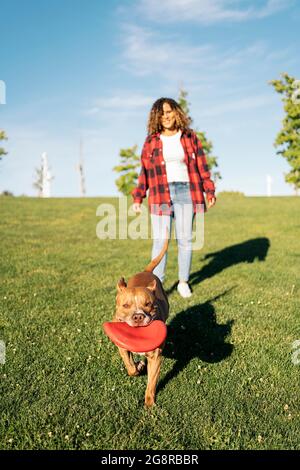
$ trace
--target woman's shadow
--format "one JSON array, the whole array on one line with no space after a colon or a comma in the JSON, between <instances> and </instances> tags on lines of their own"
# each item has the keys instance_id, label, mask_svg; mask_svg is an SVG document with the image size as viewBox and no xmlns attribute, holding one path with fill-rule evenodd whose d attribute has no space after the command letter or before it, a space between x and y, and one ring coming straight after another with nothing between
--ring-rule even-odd
<instances>
[{"instance_id":1,"label":"woman's shadow","mask_svg":"<svg viewBox=\"0 0 300 470\"><path fill-rule=\"evenodd\" d=\"M171 321L168 327L168 339L162 355L176 360L173 367L158 385L158 391L164 388L166 384L180 373L193 358L197 357L201 360L208 363L217 363L230 356L234 348L232 344L225 341L230 335L234 320L230 320L223 324L218 324L213 302L228 293L227 291L202 304L196 305L178 313ZM221 250L206 255L203 260L210 259L209 263L190 275L189 285L195 285L208 278L212 277L227 268L243 262L252 263L256 260L264 261L267 255L270 244L269 238L260 237L227 247ZM165 292L169 294L177 287L177 282Z\"/></svg>"},{"instance_id":2,"label":"woman's shadow","mask_svg":"<svg viewBox=\"0 0 300 470\"><path fill-rule=\"evenodd\" d=\"M191 274L189 280L189 285L194 285L199 283L208 278L212 277L227 268L243 262L252 263L257 259L260 261L264 261L267 255L268 250L270 246L269 238L261 237L259 238L251 239L225 248L218 251L206 254L202 259L202 261L210 260L208 264L204 266L199 270ZM177 281L166 291L169 296L175 289L177 285Z\"/></svg>"},{"instance_id":3,"label":"woman's shadow","mask_svg":"<svg viewBox=\"0 0 300 470\"><path fill-rule=\"evenodd\" d=\"M234 346L225 340L231 333L232 326L234 321L230 320L223 324L218 324L217 321L213 302L228 293L228 290L218 296L202 304L197 305L180 312L173 318L168 326L168 338L163 353L164 357L175 359L176 361L172 369L159 383L157 390L163 389L169 381L176 377L188 364L193 358L197 357L204 362L213 363L219 362L231 355Z\"/></svg>"}]
</instances>

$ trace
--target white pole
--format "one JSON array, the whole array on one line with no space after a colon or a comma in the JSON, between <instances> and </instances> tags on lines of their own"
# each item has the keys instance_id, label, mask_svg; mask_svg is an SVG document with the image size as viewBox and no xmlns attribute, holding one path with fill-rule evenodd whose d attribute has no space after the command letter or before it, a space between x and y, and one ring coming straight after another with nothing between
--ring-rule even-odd
<instances>
[{"instance_id":1,"label":"white pole","mask_svg":"<svg viewBox=\"0 0 300 470\"><path fill-rule=\"evenodd\" d=\"M272 175L266 175L267 187L267 195L269 198L272 194L272 184L273 180L271 176Z\"/></svg>"}]
</instances>

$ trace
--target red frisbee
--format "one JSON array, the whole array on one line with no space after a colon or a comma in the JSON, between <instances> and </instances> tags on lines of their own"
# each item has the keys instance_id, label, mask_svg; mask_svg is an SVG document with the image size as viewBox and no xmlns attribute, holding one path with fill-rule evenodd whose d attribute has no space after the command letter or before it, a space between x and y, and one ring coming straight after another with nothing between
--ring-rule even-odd
<instances>
[{"instance_id":1,"label":"red frisbee","mask_svg":"<svg viewBox=\"0 0 300 470\"><path fill-rule=\"evenodd\" d=\"M153 320L148 326L140 327L131 327L125 322L104 322L103 327L104 331L114 344L126 350L139 353L152 351L161 345L165 340L167 335L167 328L164 322L160 320Z\"/></svg>"}]
</instances>

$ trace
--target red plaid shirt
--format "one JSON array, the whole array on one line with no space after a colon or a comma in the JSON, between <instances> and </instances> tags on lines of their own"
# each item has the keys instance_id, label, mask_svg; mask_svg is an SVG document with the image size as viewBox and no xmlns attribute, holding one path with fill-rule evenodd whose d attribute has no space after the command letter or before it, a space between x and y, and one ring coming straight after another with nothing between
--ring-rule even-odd
<instances>
[{"instance_id":1,"label":"red plaid shirt","mask_svg":"<svg viewBox=\"0 0 300 470\"><path fill-rule=\"evenodd\" d=\"M145 198L147 190L149 189L148 201L150 212L160 215L171 213L171 202L164 158L163 159L162 141L158 132L147 137L144 144L141 157L141 171L138 180L137 186L131 193L135 203L141 203L143 198ZM193 130L189 129L182 132L181 139L181 143L183 147L185 156L185 162L187 166L190 183L190 189L191 197L193 202L194 212L201 212L206 211L206 206L203 192L205 192L208 200L212 199L215 195L215 187L209 171L206 158L200 141Z\"/></svg>"}]
</instances>

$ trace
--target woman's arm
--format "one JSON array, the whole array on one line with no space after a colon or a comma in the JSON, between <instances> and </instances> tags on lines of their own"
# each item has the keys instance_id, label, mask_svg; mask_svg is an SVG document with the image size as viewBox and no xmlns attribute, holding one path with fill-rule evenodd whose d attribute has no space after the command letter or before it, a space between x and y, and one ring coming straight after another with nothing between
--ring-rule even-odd
<instances>
[{"instance_id":1,"label":"woman's arm","mask_svg":"<svg viewBox=\"0 0 300 470\"><path fill-rule=\"evenodd\" d=\"M138 182L136 188L135 187L131 193L133 197L134 203L138 203L140 204L142 203L142 199L146 197L146 193L149 186L148 185L148 181L144 160L147 154L147 142L145 142L143 148L141 156L141 170L138 178Z\"/></svg>"},{"instance_id":2,"label":"woman's arm","mask_svg":"<svg viewBox=\"0 0 300 470\"><path fill-rule=\"evenodd\" d=\"M211 178L211 174L208 166L207 161L201 142L194 132L193 140L194 138L194 144L196 151L195 157L198 170L202 181L203 187L207 197L208 202L216 199L215 194L215 187L214 183ZM211 205L209 203L209 208Z\"/></svg>"}]
</instances>

